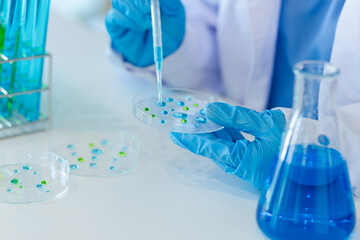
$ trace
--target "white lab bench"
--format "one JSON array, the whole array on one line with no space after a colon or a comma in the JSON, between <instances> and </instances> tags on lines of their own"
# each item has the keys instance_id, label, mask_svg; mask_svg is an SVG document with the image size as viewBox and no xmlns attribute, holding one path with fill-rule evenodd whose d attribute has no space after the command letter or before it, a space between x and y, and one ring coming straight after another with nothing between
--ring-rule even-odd
<instances>
[{"instance_id":1,"label":"white lab bench","mask_svg":"<svg viewBox=\"0 0 360 240\"><path fill-rule=\"evenodd\" d=\"M204 239L208 240L229 239L261 240L266 238L261 232L256 223L255 214L259 193L236 177L227 175L209 160L190 154L171 143L166 132L148 127L134 118L132 114L132 99L135 94L147 87L152 87L147 82L119 70L105 55L105 49L109 43L107 34L64 19L53 12L50 19L47 50L54 56L54 71L53 92L54 96L53 129L67 129L80 127L91 129L94 125L124 130L138 137L142 143L143 160L136 170L126 175L110 178L92 178L71 176L71 185L67 193L61 198L49 202L20 205L0 204L0 239L11 240L35 239L40 240L99 240L124 239L175 240ZM360 239L358 224L352 239ZM29 141L36 138L36 134L21 137ZM359 208L359 200L355 201Z\"/></svg>"}]
</instances>

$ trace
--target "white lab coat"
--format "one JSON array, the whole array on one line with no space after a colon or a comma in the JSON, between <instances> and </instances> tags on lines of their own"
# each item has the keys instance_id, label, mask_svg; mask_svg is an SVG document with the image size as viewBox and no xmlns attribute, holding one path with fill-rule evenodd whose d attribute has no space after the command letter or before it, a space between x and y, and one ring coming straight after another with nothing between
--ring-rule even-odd
<instances>
[{"instance_id":1,"label":"white lab coat","mask_svg":"<svg viewBox=\"0 0 360 240\"><path fill-rule=\"evenodd\" d=\"M229 98L236 101L239 105L258 110L262 110L266 107L270 89L274 59L281 0L182 0L187 13L186 34L182 46L164 61L163 74L165 83L169 86L197 89L224 94ZM348 161L349 168L352 184L360 187L360 31L360 0L347 0L339 20L333 49L331 62L340 67L342 71L338 86L338 112L342 137L343 153ZM151 67L144 69L125 64L128 70L144 75L154 74Z\"/></svg>"}]
</instances>

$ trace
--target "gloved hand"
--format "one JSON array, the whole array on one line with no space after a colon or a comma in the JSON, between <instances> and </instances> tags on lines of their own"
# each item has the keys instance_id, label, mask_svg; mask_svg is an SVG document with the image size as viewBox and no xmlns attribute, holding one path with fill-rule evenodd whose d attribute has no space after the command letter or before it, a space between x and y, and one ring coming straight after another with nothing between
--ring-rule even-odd
<instances>
[{"instance_id":1,"label":"gloved hand","mask_svg":"<svg viewBox=\"0 0 360 240\"><path fill-rule=\"evenodd\" d=\"M151 19L150 0L112 0L113 7L108 13L106 17L106 26L112 41L112 47L114 51L122 54L124 61L128 62L139 67L145 67L154 64L152 28L151 23ZM178 49L182 42L185 34L185 10L180 0L160 0L160 5L162 29L163 51L164 57L166 57Z\"/></svg>"},{"instance_id":2,"label":"gloved hand","mask_svg":"<svg viewBox=\"0 0 360 240\"><path fill-rule=\"evenodd\" d=\"M277 159L276 157L280 148L281 136L284 129L286 121L285 116L281 110L268 110L259 113L253 110L241 107L236 107L223 103L210 103L205 109L205 113L208 119L220 125L224 126L224 129L216 132L203 134L190 134L170 133L169 136L174 143L194 153L211 159L219 166L229 174L235 174L244 180L249 182L257 188L261 189L270 173ZM240 131L253 135L256 139L251 142L247 140L241 135Z\"/></svg>"}]
</instances>

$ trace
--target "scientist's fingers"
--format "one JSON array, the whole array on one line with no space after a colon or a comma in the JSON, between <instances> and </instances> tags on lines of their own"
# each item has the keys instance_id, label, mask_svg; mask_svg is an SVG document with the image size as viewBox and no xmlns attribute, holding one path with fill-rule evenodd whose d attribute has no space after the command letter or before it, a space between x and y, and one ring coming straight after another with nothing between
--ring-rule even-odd
<instances>
[{"instance_id":1,"label":"scientist's fingers","mask_svg":"<svg viewBox=\"0 0 360 240\"><path fill-rule=\"evenodd\" d=\"M224 103L211 103L206 106L205 111L207 117L212 121L216 123L225 127L237 129L237 130L248 133L257 137L260 137L272 130L277 124L277 120L285 122L285 117L283 113L279 110L267 111L260 112L242 107L237 107Z\"/></svg>"},{"instance_id":2,"label":"scientist's fingers","mask_svg":"<svg viewBox=\"0 0 360 240\"><path fill-rule=\"evenodd\" d=\"M247 146L250 142L244 139L235 142L230 142L220 138L217 138L214 134L210 133L206 134L190 134L170 133L169 135L171 140L177 145L195 154L203 156L211 159L224 170L229 173L233 173L236 172L237 167L240 163L246 151Z\"/></svg>"},{"instance_id":3,"label":"scientist's fingers","mask_svg":"<svg viewBox=\"0 0 360 240\"><path fill-rule=\"evenodd\" d=\"M113 7L107 14L105 19L107 27L111 27L115 29L120 27L132 30L141 32L147 30L151 28L151 16L149 13L145 14L140 11L133 8L131 9L127 6L121 4L120 3L118 7Z\"/></svg>"},{"instance_id":4,"label":"scientist's fingers","mask_svg":"<svg viewBox=\"0 0 360 240\"><path fill-rule=\"evenodd\" d=\"M176 15L178 15L182 10L183 6L180 0L160 0L160 6L162 14L169 16Z\"/></svg>"}]
</instances>

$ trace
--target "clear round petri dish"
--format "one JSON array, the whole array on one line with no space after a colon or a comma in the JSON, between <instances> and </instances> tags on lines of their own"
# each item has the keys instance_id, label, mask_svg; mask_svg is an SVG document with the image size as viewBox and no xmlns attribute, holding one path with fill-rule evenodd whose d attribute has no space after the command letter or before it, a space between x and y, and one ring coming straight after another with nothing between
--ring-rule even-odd
<instances>
[{"instance_id":1,"label":"clear round petri dish","mask_svg":"<svg viewBox=\"0 0 360 240\"><path fill-rule=\"evenodd\" d=\"M43 153L39 154L29 154L23 157L18 157L15 159L3 159L2 162L6 162L9 164L0 165L0 202L18 204L41 202L51 200L62 196L67 190L69 186L69 166L67 162L50 153Z\"/></svg>"},{"instance_id":2,"label":"clear round petri dish","mask_svg":"<svg viewBox=\"0 0 360 240\"><path fill-rule=\"evenodd\" d=\"M61 132L53 133L51 144L51 150L62 159L66 161L69 165L71 175L74 175L88 177L105 177L118 176L134 170L139 165L140 159L140 143L136 137L125 132L109 132L97 131L93 132L88 131L84 132Z\"/></svg>"},{"instance_id":3,"label":"clear round petri dish","mask_svg":"<svg viewBox=\"0 0 360 240\"><path fill-rule=\"evenodd\" d=\"M203 111L204 107L209 103L222 101L219 98L206 94L190 90L182 89L164 89L163 94L163 99L162 103L159 103L156 91L144 91L133 98L133 113L135 117L147 125L160 129L173 132L188 133L204 133L217 131L223 128L223 127L207 119Z\"/></svg>"}]
</instances>

